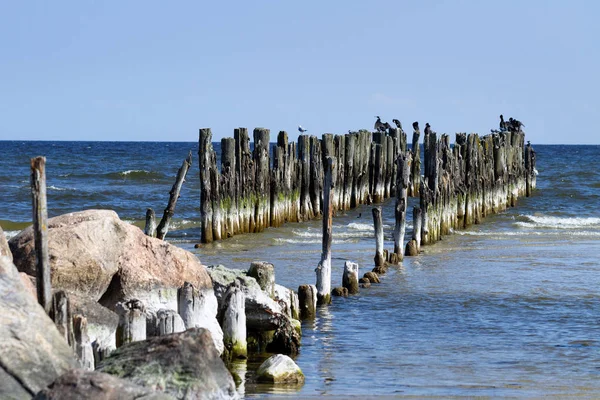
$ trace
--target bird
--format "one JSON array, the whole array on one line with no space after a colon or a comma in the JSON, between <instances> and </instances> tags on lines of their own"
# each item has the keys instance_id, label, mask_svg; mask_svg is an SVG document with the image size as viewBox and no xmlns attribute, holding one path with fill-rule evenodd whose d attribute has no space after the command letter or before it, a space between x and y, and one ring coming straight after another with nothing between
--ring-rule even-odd
<instances>
[{"instance_id":1,"label":"bird","mask_svg":"<svg viewBox=\"0 0 600 400\"><path fill-rule=\"evenodd\" d=\"M398 119L394 119L392 120L393 122L396 126L398 128L402 130L402 126L400 121Z\"/></svg>"},{"instance_id":2,"label":"bird","mask_svg":"<svg viewBox=\"0 0 600 400\"><path fill-rule=\"evenodd\" d=\"M424 134L427 135L432 133L431 128L429 123L426 123L424 131Z\"/></svg>"},{"instance_id":3,"label":"bird","mask_svg":"<svg viewBox=\"0 0 600 400\"><path fill-rule=\"evenodd\" d=\"M392 128L392 126L387 122L383 123L380 127L380 131L384 132L387 131L387 130Z\"/></svg>"},{"instance_id":4,"label":"bird","mask_svg":"<svg viewBox=\"0 0 600 400\"><path fill-rule=\"evenodd\" d=\"M415 131L419 131L419 128L418 121L414 121L416 122L413 122L412 126Z\"/></svg>"},{"instance_id":5,"label":"bird","mask_svg":"<svg viewBox=\"0 0 600 400\"><path fill-rule=\"evenodd\" d=\"M506 127L506 123L502 114L500 116L500 122L499 127L501 132L503 132L507 130Z\"/></svg>"},{"instance_id":6,"label":"bird","mask_svg":"<svg viewBox=\"0 0 600 400\"><path fill-rule=\"evenodd\" d=\"M298 131L302 133L307 132L307 129L305 129L300 125L298 125Z\"/></svg>"},{"instance_id":7,"label":"bird","mask_svg":"<svg viewBox=\"0 0 600 400\"><path fill-rule=\"evenodd\" d=\"M374 125L374 130L376 131L380 131L383 126L383 124L381 120L380 116L376 116L377 119Z\"/></svg>"}]
</instances>

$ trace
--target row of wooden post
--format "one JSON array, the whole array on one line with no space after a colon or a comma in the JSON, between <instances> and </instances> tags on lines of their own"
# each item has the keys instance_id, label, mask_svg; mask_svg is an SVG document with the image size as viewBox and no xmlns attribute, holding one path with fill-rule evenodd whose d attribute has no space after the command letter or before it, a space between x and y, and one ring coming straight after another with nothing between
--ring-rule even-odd
<instances>
[{"instance_id":1,"label":"row of wooden post","mask_svg":"<svg viewBox=\"0 0 600 400\"><path fill-rule=\"evenodd\" d=\"M251 152L247 128L234 129L234 138L221 139L221 163L217 166L217 157L212 142L212 133L209 127L199 131L199 151L201 187L201 242L208 243L244 233L260 232L269 227L276 227L286 222L297 222L313 219L323 214L324 175L328 158L332 159L331 211L347 210L360 205L380 202L394 195L396 188L396 158L407 149L405 132L398 128L391 129L387 132L372 133L364 130L343 135L324 134L320 140L317 136L301 135L297 143L289 142L286 131L279 132L276 145L270 150L270 130L262 128L253 129L254 148Z\"/></svg>"}]
</instances>

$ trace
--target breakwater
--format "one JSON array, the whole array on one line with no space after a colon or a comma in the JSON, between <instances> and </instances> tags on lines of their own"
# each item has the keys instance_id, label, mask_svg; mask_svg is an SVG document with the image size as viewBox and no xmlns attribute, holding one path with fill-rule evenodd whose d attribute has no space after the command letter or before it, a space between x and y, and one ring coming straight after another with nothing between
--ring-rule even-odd
<instances>
[{"instance_id":1,"label":"breakwater","mask_svg":"<svg viewBox=\"0 0 600 400\"><path fill-rule=\"evenodd\" d=\"M268 227L276 227L286 222L300 222L320 217L322 213L324 166L329 156L333 161L332 211L347 210L362 204L378 203L395 195L398 185L407 190L408 196L420 196L420 211L412 213L420 219L422 228L417 241L419 245L433 243L453 229L459 229L481 221L483 217L515 205L518 197L530 194L535 185L535 154L530 146L525 146L525 133L508 131L483 136L459 133L451 146L449 136L429 131L424 134L423 174L418 144L420 133L418 126L413 133L412 151L407 148L406 132L394 127L384 132L371 132L363 130L342 135L324 134L321 139L314 136L300 135L297 142L289 142L286 131L279 132L275 146L270 150L270 130L259 127L253 130L254 147L252 152L247 128L234 129L234 137L221 139L221 165L217 166L217 158L212 145L212 132L208 127L199 131L199 148L201 191L201 242L208 243L245 233L261 232ZM399 170L398 158L401 154L411 162L401 164L406 171ZM405 216L408 202L404 201L402 210Z\"/></svg>"},{"instance_id":2,"label":"breakwater","mask_svg":"<svg viewBox=\"0 0 600 400\"><path fill-rule=\"evenodd\" d=\"M201 242L207 243L245 233L261 232L268 227L276 227L286 222L301 222L322 216L322 202L324 173L327 157L333 157L332 211L347 210L362 204L379 203L395 193L396 172L395 161L400 152L406 151L406 134L400 129L391 129L386 132L373 133L363 130L342 135L324 134L321 139L308 135L300 135L297 142L289 142L286 131L279 132L276 143L270 155L270 130L256 127L253 132L254 148L250 152L250 140L247 128L234 129L234 138L221 139L221 166L217 165L211 129L199 129L199 149L201 192Z\"/></svg>"}]
</instances>

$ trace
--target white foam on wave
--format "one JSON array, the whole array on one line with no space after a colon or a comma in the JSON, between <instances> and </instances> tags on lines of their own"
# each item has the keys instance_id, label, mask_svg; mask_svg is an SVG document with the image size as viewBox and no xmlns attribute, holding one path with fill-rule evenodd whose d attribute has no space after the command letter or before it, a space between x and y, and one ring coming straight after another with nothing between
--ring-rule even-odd
<instances>
[{"instance_id":1,"label":"white foam on wave","mask_svg":"<svg viewBox=\"0 0 600 400\"><path fill-rule=\"evenodd\" d=\"M77 189L73 188L65 188L59 187L52 185L51 185L47 187L47 190L62 191L74 191Z\"/></svg>"},{"instance_id":2,"label":"white foam on wave","mask_svg":"<svg viewBox=\"0 0 600 400\"><path fill-rule=\"evenodd\" d=\"M474 231L462 231L452 230L451 233L463 236L495 237L514 237L541 236L565 236L565 232L537 231L496 231L492 232ZM567 236L578 237L600 237L600 231L572 231L574 232L569 232Z\"/></svg>"},{"instance_id":3,"label":"white foam on wave","mask_svg":"<svg viewBox=\"0 0 600 400\"><path fill-rule=\"evenodd\" d=\"M125 176L129 175L133 173L142 173L149 174L150 172L151 171L143 170L126 170L128 171L124 171L120 172L120 175L124 175Z\"/></svg>"},{"instance_id":4,"label":"white foam on wave","mask_svg":"<svg viewBox=\"0 0 600 400\"><path fill-rule=\"evenodd\" d=\"M600 228L600 218L590 217L585 218L577 217L559 217L539 215L521 215L521 217L527 219L527 221L521 221L515 222L515 225L525 228L544 228L565 229L588 228Z\"/></svg>"},{"instance_id":5,"label":"white foam on wave","mask_svg":"<svg viewBox=\"0 0 600 400\"><path fill-rule=\"evenodd\" d=\"M319 239L294 239L280 238L276 238L275 241L279 243L296 244L321 244L323 240ZM334 244L356 243L356 240L350 239L333 239L332 242Z\"/></svg>"}]
</instances>

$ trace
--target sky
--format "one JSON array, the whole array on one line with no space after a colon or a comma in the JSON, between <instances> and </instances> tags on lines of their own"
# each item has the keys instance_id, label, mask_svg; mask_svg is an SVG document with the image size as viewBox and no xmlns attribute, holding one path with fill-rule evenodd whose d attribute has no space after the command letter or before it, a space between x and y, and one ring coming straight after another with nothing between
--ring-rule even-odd
<instances>
[{"instance_id":1,"label":"sky","mask_svg":"<svg viewBox=\"0 0 600 400\"><path fill-rule=\"evenodd\" d=\"M485 135L498 126L500 113L523 121L527 139L540 144L600 144L600 134L594 123L600 109L600 2L594 0L420 1L335 1L96 1L4 1L0 3L0 140L63 140L198 141L198 128L211 127L215 141L232 135L235 127L269 127L273 142L279 130L286 130L296 140L300 123L311 134L342 133L363 128L372 129L377 114L386 122L398 118L409 133L412 121L428 122L437 133L475 132Z\"/></svg>"}]
</instances>

